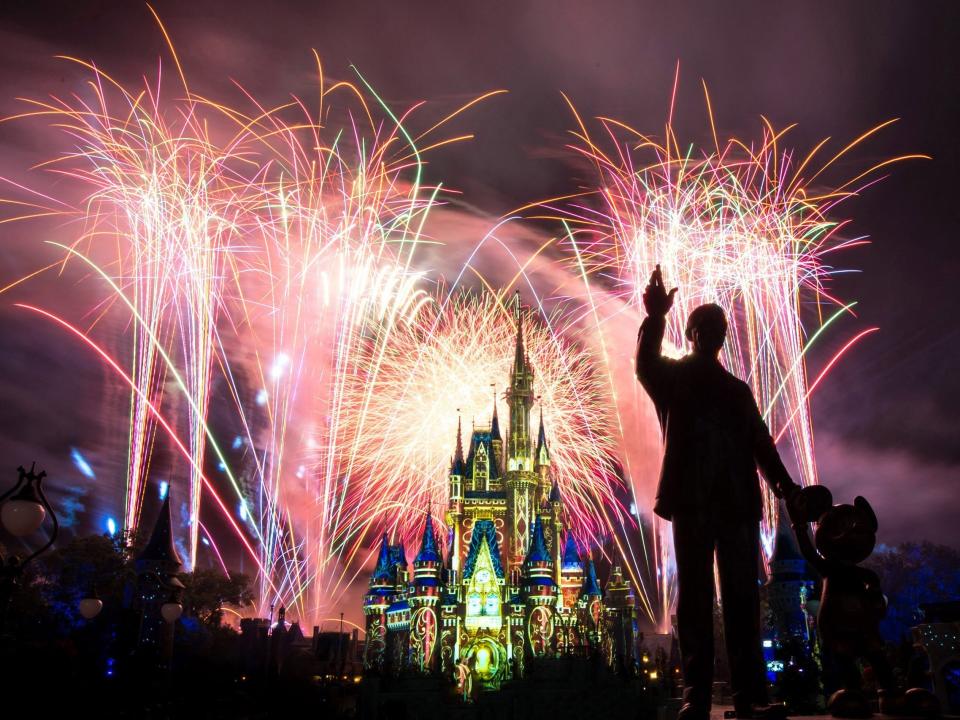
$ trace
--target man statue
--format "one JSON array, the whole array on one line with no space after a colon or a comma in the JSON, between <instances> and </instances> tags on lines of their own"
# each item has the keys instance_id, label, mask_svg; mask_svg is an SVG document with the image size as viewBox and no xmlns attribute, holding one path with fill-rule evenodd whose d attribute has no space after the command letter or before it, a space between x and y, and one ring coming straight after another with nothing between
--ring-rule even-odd
<instances>
[{"instance_id":1,"label":"man statue","mask_svg":"<svg viewBox=\"0 0 960 720\"><path fill-rule=\"evenodd\" d=\"M679 720L709 720L714 664L713 601L715 552L718 570L735 713L737 718L759 718L785 715L782 706L768 706L760 637L759 579L761 495L757 474L758 466L777 498L791 497L797 488L786 471L748 385L725 370L717 358L726 338L727 322L723 309L713 303L694 308L688 319L685 333L693 351L678 361L662 356L661 348L666 322L677 289L666 292L658 264L642 297L647 314L639 330L636 365L637 376L655 406L664 437L664 454L654 510L660 517L672 521L678 584L677 623L685 689Z\"/></svg>"}]
</instances>

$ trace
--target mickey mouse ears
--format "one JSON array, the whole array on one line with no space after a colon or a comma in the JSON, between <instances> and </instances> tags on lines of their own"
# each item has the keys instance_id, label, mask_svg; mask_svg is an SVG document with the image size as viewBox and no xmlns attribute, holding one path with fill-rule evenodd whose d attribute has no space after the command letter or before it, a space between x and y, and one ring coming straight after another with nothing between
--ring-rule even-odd
<instances>
[{"instance_id":1,"label":"mickey mouse ears","mask_svg":"<svg viewBox=\"0 0 960 720\"><path fill-rule=\"evenodd\" d=\"M874 533L878 530L878 520L876 514L867 500L861 496L857 496L854 501L854 507L864 515Z\"/></svg>"}]
</instances>

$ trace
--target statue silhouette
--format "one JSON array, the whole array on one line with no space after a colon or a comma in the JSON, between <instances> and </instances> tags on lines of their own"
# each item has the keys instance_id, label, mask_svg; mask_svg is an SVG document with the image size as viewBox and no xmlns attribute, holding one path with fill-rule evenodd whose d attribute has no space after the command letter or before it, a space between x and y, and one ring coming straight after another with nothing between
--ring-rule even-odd
<instances>
[{"instance_id":1,"label":"statue silhouette","mask_svg":"<svg viewBox=\"0 0 960 720\"><path fill-rule=\"evenodd\" d=\"M871 667L878 686L879 710L882 714L927 718L939 715L939 705L935 696L926 689L914 688L903 692L899 690L883 648L879 625L886 612L886 603L877 574L858 565L870 556L875 545L878 526L876 515L865 498L857 496L853 504L833 505L832 493L823 485L814 485L803 489L791 498L791 519L803 556L824 580L818 615L818 626L825 650L831 656L838 671L840 688L829 697L827 708L837 718L870 718L873 709L861 690L862 684L857 659L864 658ZM809 522L817 522L817 528L812 542L808 528Z\"/></svg>"},{"instance_id":2,"label":"statue silhouette","mask_svg":"<svg viewBox=\"0 0 960 720\"><path fill-rule=\"evenodd\" d=\"M666 322L677 289L666 292L659 264L651 275L643 300L647 315L639 331L636 365L637 377L652 400L664 434L664 454L653 512L672 522L678 585L677 622L685 689L679 720L707 720L710 711L714 661L713 611L714 557L716 553L735 713L738 718L784 716L783 706L768 706L760 637L759 576L759 524L762 509L758 467L777 497L790 497L798 488L787 473L749 387L724 369L717 358L726 338L727 322L723 309L713 303L695 308L687 320L686 339L692 343L693 351L678 361L663 356L661 348Z\"/></svg>"}]
</instances>

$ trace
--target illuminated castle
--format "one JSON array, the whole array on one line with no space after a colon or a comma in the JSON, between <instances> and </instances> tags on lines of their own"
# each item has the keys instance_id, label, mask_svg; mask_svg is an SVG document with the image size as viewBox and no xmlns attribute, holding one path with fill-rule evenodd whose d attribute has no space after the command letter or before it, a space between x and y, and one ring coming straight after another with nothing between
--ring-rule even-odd
<instances>
[{"instance_id":1,"label":"illuminated castle","mask_svg":"<svg viewBox=\"0 0 960 720\"><path fill-rule=\"evenodd\" d=\"M465 458L459 425L449 476L449 499L445 518L450 531L447 544L438 539L428 510L411 579L402 545L390 545L385 534L364 601L366 624L365 671L375 674L439 674L466 687L475 682L490 690L506 680L523 677L533 659L573 654L600 656L616 669L633 668L636 639L635 597L629 582L624 582L619 569L613 569L604 597L592 559L583 560L572 534L566 531L563 497L551 473L551 460L541 411L538 434L531 434L531 409L534 402L534 372L526 356L520 314L513 364L508 390L509 422L506 444L502 438L495 401L490 426L474 427Z\"/></svg>"}]
</instances>

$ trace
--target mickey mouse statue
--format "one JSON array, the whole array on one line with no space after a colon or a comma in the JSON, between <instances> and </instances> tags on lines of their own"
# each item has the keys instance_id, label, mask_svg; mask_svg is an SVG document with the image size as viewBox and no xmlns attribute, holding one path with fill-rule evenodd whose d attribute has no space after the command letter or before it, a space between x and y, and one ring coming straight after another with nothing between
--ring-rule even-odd
<instances>
[{"instance_id":1,"label":"mickey mouse statue","mask_svg":"<svg viewBox=\"0 0 960 720\"><path fill-rule=\"evenodd\" d=\"M939 716L939 703L933 694L921 688L913 688L904 693L897 688L892 670L884 653L878 625L886 613L886 599L881 591L879 577L872 571L858 565L870 556L875 546L878 523L875 513L865 498L857 496L853 504L834 505L831 491L822 485L812 485L797 491L789 498L788 509L799 546L806 560L823 578L823 586L818 617L818 624L824 646L834 657L840 675L841 689L833 693L828 701L828 709L835 718L866 718L872 716L872 709L863 693L857 659L863 659L871 666L878 688L880 714L930 718ZM818 523L812 541L807 524L812 522Z\"/></svg>"}]
</instances>

